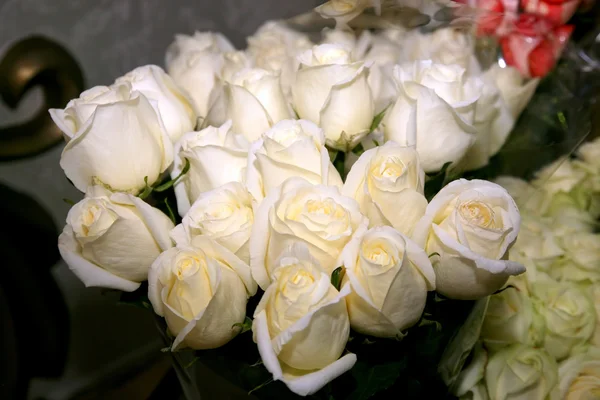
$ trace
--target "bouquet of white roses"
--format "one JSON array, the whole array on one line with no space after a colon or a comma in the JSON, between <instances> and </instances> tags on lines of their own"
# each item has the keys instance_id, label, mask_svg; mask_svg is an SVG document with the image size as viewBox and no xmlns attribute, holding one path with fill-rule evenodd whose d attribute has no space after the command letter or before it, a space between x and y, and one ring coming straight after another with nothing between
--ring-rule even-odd
<instances>
[{"instance_id":1,"label":"bouquet of white roses","mask_svg":"<svg viewBox=\"0 0 600 400\"><path fill-rule=\"evenodd\" d=\"M364 399L404 381L406 393L435 393L419 386L431 379L431 387L439 391L438 362L450 339L474 313L485 313L487 297L505 286L509 277L524 273L527 258L508 256L522 225L518 207L508 191L498 184L479 179L456 179L461 173L484 167L501 148L540 80L525 80L513 67L483 67L476 57L472 35L454 27L443 27L427 34L395 27L359 33L340 29L372 3L352 14L342 12L335 0L317 9L323 16L336 18L339 30L324 30L318 41L279 22L266 22L248 41L247 50L237 50L223 35L209 32L178 36L166 53L166 71L155 65L139 67L107 86L96 86L70 102L64 110L49 110L67 141L60 163L70 181L86 195L70 210L58 247L71 270L87 285L133 292L123 298L142 300L167 322L170 350L195 349L201 362L225 364L245 389L259 388L264 397L290 394ZM452 365L451 379L457 375L471 347L467 346Z\"/></svg>"}]
</instances>

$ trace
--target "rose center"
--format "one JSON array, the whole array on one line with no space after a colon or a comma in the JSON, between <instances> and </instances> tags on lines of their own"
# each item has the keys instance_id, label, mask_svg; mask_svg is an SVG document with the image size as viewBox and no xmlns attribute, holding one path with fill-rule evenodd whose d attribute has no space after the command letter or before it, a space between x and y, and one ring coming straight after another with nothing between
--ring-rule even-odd
<instances>
[{"instance_id":1,"label":"rose center","mask_svg":"<svg viewBox=\"0 0 600 400\"><path fill-rule=\"evenodd\" d=\"M483 203L474 201L461 204L459 208L459 211L462 217L470 223L485 228L495 228L494 215L494 211L490 207Z\"/></svg>"},{"instance_id":2,"label":"rose center","mask_svg":"<svg viewBox=\"0 0 600 400\"><path fill-rule=\"evenodd\" d=\"M205 261L200 259L196 256L189 256L184 258L177 263L175 267L175 274L178 280L184 280L189 277L195 274L199 270L201 265L205 263Z\"/></svg>"}]
</instances>

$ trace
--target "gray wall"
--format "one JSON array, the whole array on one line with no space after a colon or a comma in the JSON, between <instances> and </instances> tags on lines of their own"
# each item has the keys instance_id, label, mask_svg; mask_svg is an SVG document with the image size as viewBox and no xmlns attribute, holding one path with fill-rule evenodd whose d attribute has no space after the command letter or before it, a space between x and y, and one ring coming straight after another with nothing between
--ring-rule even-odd
<instances>
[{"instance_id":1,"label":"gray wall","mask_svg":"<svg viewBox=\"0 0 600 400\"><path fill-rule=\"evenodd\" d=\"M67 47L81 64L88 87L112 83L115 78L138 66L151 63L162 65L165 49L176 33L191 33L195 30L211 30L224 32L239 48L245 45L244 37L250 34L265 20L289 17L307 10L318 4L318 0L39 0L0 0L0 58L10 44L30 34L42 34L54 39ZM115 305L115 297L105 295L98 289L86 289L61 261L54 269L54 274L66 298L72 317L71 338L67 369L61 381L37 382L31 395L43 395L48 398L61 399L120 370L125 370L162 347L149 314L137 309ZM31 195L50 211L58 226L62 228L69 206L61 200L66 197L77 201L81 196L66 180L58 164L62 145L32 159L0 165L0 181ZM41 102L38 92L32 91L16 111L9 110L0 103L0 126L22 119L34 114Z\"/></svg>"}]
</instances>

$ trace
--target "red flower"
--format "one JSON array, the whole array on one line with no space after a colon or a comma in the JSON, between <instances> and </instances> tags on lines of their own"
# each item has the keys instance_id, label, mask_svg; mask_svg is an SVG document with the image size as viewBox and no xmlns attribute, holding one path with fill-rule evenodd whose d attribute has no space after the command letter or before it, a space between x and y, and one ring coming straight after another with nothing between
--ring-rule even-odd
<instances>
[{"instance_id":1,"label":"red flower","mask_svg":"<svg viewBox=\"0 0 600 400\"><path fill-rule=\"evenodd\" d=\"M582 0L521 0L521 4L525 12L541 16L545 18L555 25L561 25L565 23L570 19L577 9L581 1Z\"/></svg>"}]
</instances>

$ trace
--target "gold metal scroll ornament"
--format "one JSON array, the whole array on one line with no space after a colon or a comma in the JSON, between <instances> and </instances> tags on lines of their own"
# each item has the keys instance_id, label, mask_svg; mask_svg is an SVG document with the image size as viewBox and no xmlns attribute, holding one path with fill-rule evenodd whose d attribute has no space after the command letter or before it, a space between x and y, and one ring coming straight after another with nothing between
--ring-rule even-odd
<instances>
[{"instance_id":1,"label":"gold metal scroll ornament","mask_svg":"<svg viewBox=\"0 0 600 400\"><path fill-rule=\"evenodd\" d=\"M50 39L40 36L31 36L16 43L8 49L0 63L0 95L8 107L15 109L26 93L33 87L40 86L43 91L43 105L33 118L25 122L10 126L0 128L0 161L29 157L41 153L61 141L62 133L53 122L48 113L48 108L63 108L69 100L79 96L84 87L84 80L82 72L77 62L65 48Z\"/></svg>"}]
</instances>

